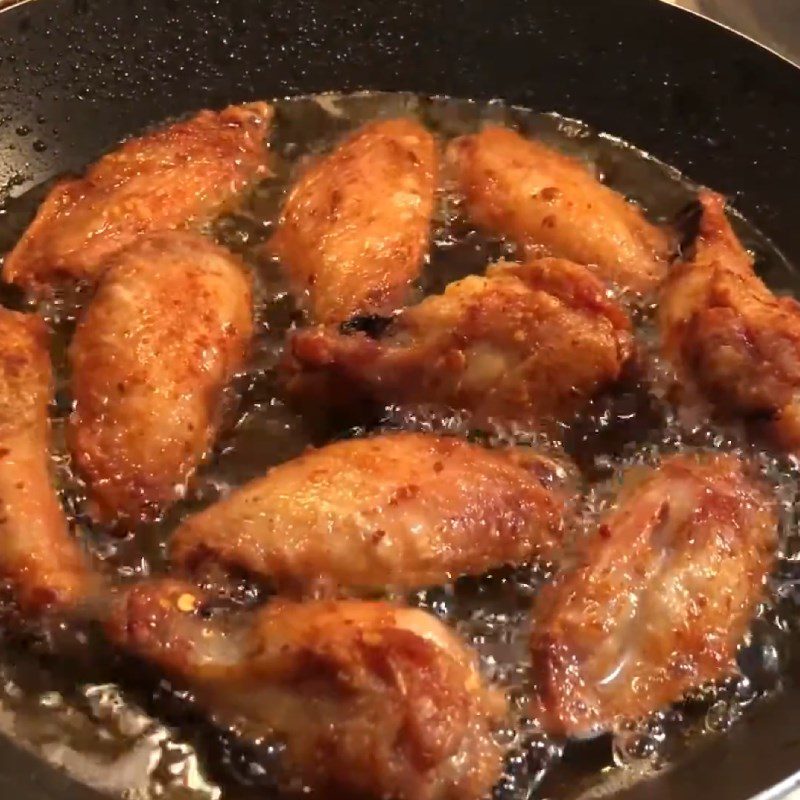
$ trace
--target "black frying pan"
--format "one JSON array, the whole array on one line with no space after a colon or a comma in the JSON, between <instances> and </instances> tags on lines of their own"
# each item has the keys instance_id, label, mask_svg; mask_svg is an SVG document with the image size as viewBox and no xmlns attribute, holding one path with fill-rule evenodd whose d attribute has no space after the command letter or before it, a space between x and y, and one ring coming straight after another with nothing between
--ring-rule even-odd
<instances>
[{"instance_id":1,"label":"black frying pan","mask_svg":"<svg viewBox=\"0 0 800 800\"><path fill-rule=\"evenodd\" d=\"M634 143L699 181L729 194L739 210L777 243L790 260L800 264L800 154L800 73L788 63L729 32L653 0L557 0L253 0L31 0L0 13L0 194L16 194L61 171L79 169L115 142L154 121L197 108L247 99L329 90L369 88L482 98L501 97L510 102L573 116ZM742 800L784 780L800 767L800 689L789 686L776 702L766 703L727 736L706 742L671 772L619 796L625 800L695 798ZM0 745L0 798L11 800L98 800L96 796L4 741Z\"/></svg>"}]
</instances>

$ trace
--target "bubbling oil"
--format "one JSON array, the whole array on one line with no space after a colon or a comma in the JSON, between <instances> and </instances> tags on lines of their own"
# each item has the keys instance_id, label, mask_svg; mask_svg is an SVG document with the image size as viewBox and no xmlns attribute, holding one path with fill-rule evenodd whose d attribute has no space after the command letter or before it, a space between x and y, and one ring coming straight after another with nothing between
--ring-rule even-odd
<instances>
[{"instance_id":1,"label":"bubbling oil","mask_svg":"<svg viewBox=\"0 0 800 800\"><path fill-rule=\"evenodd\" d=\"M180 518L227 495L233 488L324 440L379 429L419 430L478 438L492 444L552 444L514 426L474 432L460 416L388 408L382 420L349 429L318 431L282 402L276 372L287 331L302 320L281 276L280 266L262 252L288 187L307 159L330 148L342 135L368 120L405 115L418 118L442 140L476 130L488 122L512 126L586 162L605 183L644 206L654 222L672 220L694 197L697 186L676 171L612 136L596 133L580 122L492 101L483 103L394 93L365 93L278 99L272 139L273 173L234 210L208 227L211 235L241 256L255 274L258 322L252 357L230 392L226 425L215 450L182 499L157 522L122 540L92 525L84 514L84 487L73 471L63 443L64 421L70 409L66 349L87 292L64 293L39 307L55 332L52 352L57 379L53 465L64 504L76 531L100 568L120 583L165 571L165 543ZM739 655L742 677L694 691L682 704L646 719L632 721L590 744L568 745L566 750L590 747L592 755L564 759L564 743L549 739L527 715L531 692L528 640L530 613L539 586L552 576L548 564L505 570L414 593L405 600L438 616L477 650L485 676L507 688L513 718L495 735L508 752L505 774L493 793L498 800L523 800L545 790L548 798L605 797L673 762L703 734L724 732L763 697L781 690L789 641L800 625L800 537L797 522L797 464L753 446L739 428L710 424L702 413L676 412L662 390L668 377L655 352L650 308L637 309L639 345L650 370L640 383L594 401L576 427L564 431L563 444L580 466L586 482L574 535L583 536L612 501L625 468L654 463L664 454L696 449L731 450L747 454L776 489L781 509L781 546L769 595ZM11 635L0 641L0 729L91 786L127 800L244 800L273 794L281 745L203 722L190 696L161 681L147 698L129 684L111 656L64 667L58 635L21 643ZM416 296L439 292L451 281L483 270L492 259L516 257L514 244L476 231L463 216L457 197L446 186L439 192L432 245ZM736 231L757 258L757 268L775 290L789 291L796 276L777 250L745 220L735 218ZM43 185L4 207L0 216L0 253L10 249L49 188ZM92 631L65 629L85 653L104 646ZM1 300L12 307L29 306L17 292L4 287ZM244 585L237 599L248 604L260 599L256 589Z\"/></svg>"}]
</instances>

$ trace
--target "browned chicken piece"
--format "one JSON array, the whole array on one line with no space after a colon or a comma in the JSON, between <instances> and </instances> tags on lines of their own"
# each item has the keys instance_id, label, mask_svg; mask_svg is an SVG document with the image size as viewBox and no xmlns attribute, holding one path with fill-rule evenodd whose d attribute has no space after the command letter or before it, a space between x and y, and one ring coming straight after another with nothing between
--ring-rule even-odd
<instances>
[{"instance_id":1,"label":"browned chicken piece","mask_svg":"<svg viewBox=\"0 0 800 800\"><path fill-rule=\"evenodd\" d=\"M792 298L777 298L755 274L751 258L737 238L725 216L725 201L719 195L706 191L699 196L702 209L699 232L691 257L673 268L661 291L659 317L663 351L690 392L697 390L721 411L765 421L778 443L788 450L800 452L800 304Z\"/></svg>"},{"instance_id":2,"label":"browned chicken piece","mask_svg":"<svg viewBox=\"0 0 800 800\"><path fill-rule=\"evenodd\" d=\"M552 459L529 452L487 449L456 438L414 433L391 433L371 438L339 441L282 464L215 505L185 521L173 535L171 552L174 565L196 569L207 560L267 577L280 587L321 590L331 587L370 589L387 586L406 588L446 583L462 574L480 574L494 567L527 562L535 556L550 556L561 537L566 497L558 487L560 467Z\"/></svg>"},{"instance_id":3,"label":"browned chicken piece","mask_svg":"<svg viewBox=\"0 0 800 800\"><path fill-rule=\"evenodd\" d=\"M284 778L296 785L298 780L327 796L395 798L399 800L481 800L500 777L502 754L491 733L507 711L502 693L487 686L477 671L472 652L436 619L423 611L381 602L337 601L292 602L276 600L264 608L232 618L202 618L202 599L193 585L166 581L138 585L123 598L107 628L114 642L167 671L171 677L187 684L201 703L221 721L235 721L250 734L284 742L282 765Z\"/></svg>"},{"instance_id":4,"label":"browned chicken piece","mask_svg":"<svg viewBox=\"0 0 800 800\"><path fill-rule=\"evenodd\" d=\"M176 231L146 235L115 257L78 326L69 351L72 370L71 384L75 407L68 426L69 442L77 466L88 485L96 518L103 521L148 519L181 494L189 477L212 445L219 424L224 385L243 364L253 329L251 283L239 260L198 233Z\"/></svg>"},{"instance_id":5,"label":"browned chicken piece","mask_svg":"<svg viewBox=\"0 0 800 800\"><path fill-rule=\"evenodd\" d=\"M301 330L292 338L286 365L288 393L301 401L310 393L318 404L320 391L341 394L343 385L355 387L377 404L429 405L468 412L474 422L516 422L549 431L575 414L589 398L617 380L633 349L630 322L618 304L608 298L602 283L585 267L558 259L543 259L522 265L501 262L487 269L486 277L472 276L448 285L443 295L430 296L416 306L401 312L377 340L362 332L350 333L328 326Z\"/></svg>"},{"instance_id":6,"label":"browned chicken piece","mask_svg":"<svg viewBox=\"0 0 800 800\"><path fill-rule=\"evenodd\" d=\"M276 233L267 247L280 258L297 296L305 304L315 322L341 322L354 315L392 312L404 303L410 284L419 276L428 245L437 171L437 152L433 136L418 123L407 118L367 123L330 154L316 162L303 174L287 199Z\"/></svg>"},{"instance_id":7,"label":"browned chicken piece","mask_svg":"<svg viewBox=\"0 0 800 800\"><path fill-rule=\"evenodd\" d=\"M82 599L90 584L89 572L78 544L72 537L50 478L48 454L50 433L48 407L53 391L46 330L41 317L0 309L0 577L10 588L23 613L33 613L49 607L58 608L69 606Z\"/></svg>"},{"instance_id":8,"label":"browned chicken piece","mask_svg":"<svg viewBox=\"0 0 800 800\"><path fill-rule=\"evenodd\" d=\"M464 198L468 216L481 226L497 234L509 237L523 247L592 266L604 280L637 294L645 293L655 288L665 274L670 245L668 235L646 220L640 209L600 182L584 165L537 141L526 138L510 129L492 126L478 133L454 140L448 148L448 160L454 171L457 185Z\"/></svg>"},{"instance_id":9,"label":"browned chicken piece","mask_svg":"<svg viewBox=\"0 0 800 800\"><path fill-rule=\"evenodd\" d=\"M584 736L607 729L620 719L644 716L680 699L688 689L735 673L735 654L764 591L764 583L773 560L777 524L775 503L762 486L746 475L744 465L732 455L672 456L656 470L635 470L627 477L616 503L579 548L576 565L540 593L533 626L532 651L540 717L546 730L557 735Z\"/></svg>"},{"instance_id":10,"label":"browned chicken piece","mask_svg":"<svg viewBox=\"0 0 800 800\"><path fill-rule=\"evenodd\" d=\"M253 103L241 106L232 106L218 112L205 110L186 120L131 139L93 164L82 177L63 180L51 190L25 234L4 262L3 279L37 292L47 291L69 280L95 281L109 264L109 257L144 233L178 228L189 222L202 223L215 214L250 182L266 172L267 152L264 140L273 109L266 103Z\"/></svg>"}]
</instances>

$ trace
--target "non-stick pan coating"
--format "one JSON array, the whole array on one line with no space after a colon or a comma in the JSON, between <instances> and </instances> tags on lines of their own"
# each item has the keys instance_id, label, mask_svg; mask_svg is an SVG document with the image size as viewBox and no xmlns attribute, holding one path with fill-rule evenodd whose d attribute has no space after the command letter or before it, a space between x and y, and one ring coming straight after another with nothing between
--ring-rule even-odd
<instances>
[{"instance_id":1,"label":"non-stick pan coating","mask_svg":"<svg viewBox=\"0 0 800 800\"><path fill-rule=\"evenodd\" d=\"M790 260L800 263L797 187L800 182L800 72L776 56L712 24L652 0L437 0L273 0L119 0L110 4L88 0L33 0L0 13L0 195L16 194L57 173L81 167L120 138L166 116L237 100L330 90L369 88L480 98L497 98L542 110L554 110L631 141L692 177L732 196L735 206L777 243ZM726 737L708 742L672 772L623 796L628 800L709 797L732 800L753 796L800 768L800 690L791 687L774 702L765 704ZM74 784L10 744L0 743L0 797L16 800L91 800L98 796Z\"/></svg>"}]
</instances>

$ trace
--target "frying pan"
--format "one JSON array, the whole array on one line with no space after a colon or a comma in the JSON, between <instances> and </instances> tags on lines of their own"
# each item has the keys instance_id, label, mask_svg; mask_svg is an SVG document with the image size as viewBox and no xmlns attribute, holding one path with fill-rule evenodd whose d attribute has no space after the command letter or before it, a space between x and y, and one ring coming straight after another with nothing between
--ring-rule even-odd
<instances>
[{"instance_id":1,"label":"frying pan","mask_svg":"<svg viewBox=\"0 0 800 800\"><path fill-rule=\"evenodd\" d=\"M510 102L575 117L634 143L693 178L728 194L738 209L779 245L791 262L800 263L797 189L800 184L800 73L791 64L720 27L653 0L386 0L191 0L116 0L112 3L83 0L30 0L0 12L0 198L16 195L58 173L79 169L120 139L158 120L194 109L250 99L329 90L382 89L481 98L500 97ZM707 739L676 767L653 780L616 795L622 800L779 798L799 778L790 777L800 766L800 688L789 684L776 700L763 703L727 736ZM0 797L12 800L98 800L99 795L78 785L6 740L0 740Z\"/></svg>"}]
</instances>

